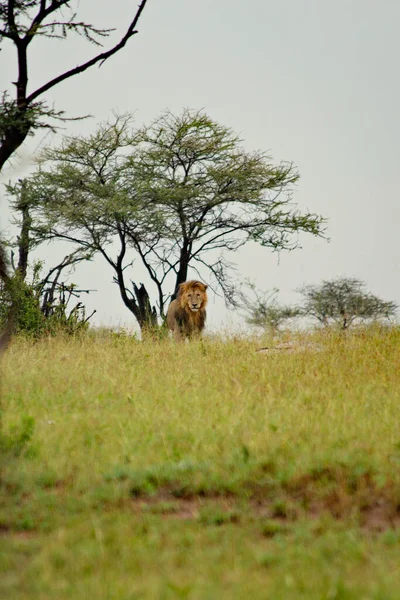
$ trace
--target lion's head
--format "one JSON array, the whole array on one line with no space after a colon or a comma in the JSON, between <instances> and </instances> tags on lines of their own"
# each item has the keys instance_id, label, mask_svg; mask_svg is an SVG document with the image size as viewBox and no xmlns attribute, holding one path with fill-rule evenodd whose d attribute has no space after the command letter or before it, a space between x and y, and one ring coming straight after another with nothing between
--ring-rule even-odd
<instances>
[{"instance_id":1,"label":"lion's head","mask_svg":"<svg viewBox=\"0 0 400 600\"><path fill-rule=\"evenodd\" d=\"M191 312L194 313L205 309L208 300L206 291L208 286L197 280L192 280L180 284L177 298L179 306Z\"/></svg>"}]
</instances>

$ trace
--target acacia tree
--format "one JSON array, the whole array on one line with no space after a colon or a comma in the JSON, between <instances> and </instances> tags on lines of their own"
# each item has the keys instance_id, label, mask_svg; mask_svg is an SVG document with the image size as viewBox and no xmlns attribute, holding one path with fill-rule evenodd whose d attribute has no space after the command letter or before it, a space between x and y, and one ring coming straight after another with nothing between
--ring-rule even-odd
<instances>
[{"instance_id":1,"label":"acacia tree","mask_svg":"<svg viewBox=\"0 0 400 600\"><path fill-rule=\"evenodd\" d=\"M189 267L195 270L199 268L221 288L228 302L234 302L234 285L231 267L225 255L226 251L234 252L250 241L275 250L294 249L298 244L298 232L303 231L318 235L322 233L322 217L309 213L300 214L292 202L292 190L300 175L292 163L272 164L269 156L262 152L247 153L242 146L242 140L229 128L218 123L201 111L184 110L178 117L168 111L138 134L136 151L127 159L132 184L140 188L142 197L149 201L162 225L158 246L147 246L144 258L149 270L154 276L160 269L164 275L173 274L175 278L175 290L188 276ZM136 242L133 229L130 233L132 241Z\"/></svg>"},{"instance_id":2,"label":"acacia tree","mask_svg":"<svg viewBox=\"0 0 400 600\"><path fill-rule=\"evenodd\" d=\"M16 80L12 83L15 87L15 98L11 97L7 91L1 92L0 109L0 171L9 158L16 152L28 135L34 133L36 129L52 127L52 119L65 120L63 111L56 111L48 106L45 99L46 93L51 89L66 80L85 71L95 65L100 65L123 48L131 37L137 33L136 27L147 2L142 0L126 30L117 43L109 48L96 53L92 58L45 81L36 89L28 90L30 49L35 38L42 38L67 40L71 34L78 34L95 46L102 46L101 41L109 36L112 30L101 28L78 19L77 14L79 3L72 0L0 0L0 46L5 41L11 43L16 51ZM4 246L0 240L0 254L3 258L0 270L0 280L9 288L9 276L4 262L5 252ZM7 330L8 340L10 326Z\"/></svg>"},{"instance_id":3,"label":"acacia tree","mask_svg":"<svg viewBox=\"0 0 400 600\"><path fill-rule=\"evenodd\" d=\"M303 314L313 317L326 327L335 324L345 331L356 321L372 321L382 319L390 319L396 316L397 306L395 302L383 300L365 290L365 284L358 279L342 277L337 279L323 282L319 285L305 285L299 291L304 297Z\"/></svg>"},{"instance_id":4,"label":"acacia tree","mask_svg":"<svg viewBox=\"0 0 400 600\"><path fill-rule=\"evenodd\" d=\"M84 137L65 137L61 146L56 150L48 150L43 153L43 163L52 166L49 170L40 169L26 184L31 217L30 236L36 245L49 240L60 239L74 244L74 253L85 252L90 259L95 252L101 254L114 272L114 280L118 284L123 302L134 315L142 329L157 324L157 313L152 306L145 286L126 281L126 270L131 261L127 262L130 245L127 229L135 229L137 238L152 243L156 242L158 226L144 202L139 202L137 192L130 188L125 176L126 149L133 141L129 127L130 118L117 116L113 122L99 127L95 134ZM8 192L18 197L19 191L19 185L8 188Z\"/></svg>"},{"instance_id":5,"label":"acacia tree","mask_svg":"<svg viewBox=\"0 0 400 600\"><path fill-rule=\"evenodd\" d=\"M129 129L129 117L116 117L113 122L101 126L94 135L65 138L61 148L46 150L39 170L31 180L33 228L39 239L63 239L101 254L112 268L124 303L136 317L141 327L156 324L158 314L163 318L168 297L188 276L190 268L196 273L199 268L210 283L220 287L228 301L234 301L234 288L231 265L226 254L252 241L275 250L291 249L297 246L299 231L322 235L323 219L317 215L299 212L292 203L292 189L299 175L291 163L272 164L264 153L248 153L242 148L241 141L230 129L219 124L202 112L186 110L178 117L166 112L149 126L135 131ZM147 287L132 281L132 288L127 285L125 271L135 257L141 260L156 291L156 303L151 303ZM119 244L117 254L112 242Z\"/></svg>"}]
</instances>

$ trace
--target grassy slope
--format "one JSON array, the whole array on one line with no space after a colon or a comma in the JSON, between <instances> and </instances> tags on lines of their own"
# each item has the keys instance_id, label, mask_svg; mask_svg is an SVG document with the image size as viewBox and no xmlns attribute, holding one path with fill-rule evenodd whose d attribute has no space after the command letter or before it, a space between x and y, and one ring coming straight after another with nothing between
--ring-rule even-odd
<instances>
[{"instance_id":1,"label":"grassy slope","mask_svg":"<svg viewBox=\"0 0 400 600\"><path fill-rule=\"evenodd\" d=\"M0 598L243 598L249 594L255 598L400 598L398 512L400 501L400 331L345 336L326 336L319 340L325 350L256 354L254 343L239 340L226 342L209 341L176 347L168 343L139 343L123 338L99 340L52 340L35 343L17 340L3 359L2 383L3 427L15 444L4 443L0 466L0 581ZM18 434L24 416L35 419L32 440L19 453Z\"/></svg>"}]
</instances>

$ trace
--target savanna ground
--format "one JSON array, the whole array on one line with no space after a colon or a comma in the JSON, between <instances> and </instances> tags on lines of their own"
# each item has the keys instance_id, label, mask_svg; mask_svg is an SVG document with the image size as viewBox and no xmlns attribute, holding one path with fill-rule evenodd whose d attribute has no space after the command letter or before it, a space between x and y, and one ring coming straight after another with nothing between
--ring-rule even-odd
<instances>
[{"instance_id":1,"label":"savanna ground","mask_svg":"<svg viewBox=\"0 0 400 600\"><path fill-rule=\"evenodd\" d=\"M124 337L70 339L56 338L35 342L16 338L2 361L2 427L0 469L0 595L2 599L197 599L237 598L272 599L400 599L400 330L395 328L346 334L314 334L311 340L321 346L305 346L305 339L297 339L302 349L256 354L254 340L210 340L177 346L167 342L140 342Z\"/></svg>"}]
</instances>

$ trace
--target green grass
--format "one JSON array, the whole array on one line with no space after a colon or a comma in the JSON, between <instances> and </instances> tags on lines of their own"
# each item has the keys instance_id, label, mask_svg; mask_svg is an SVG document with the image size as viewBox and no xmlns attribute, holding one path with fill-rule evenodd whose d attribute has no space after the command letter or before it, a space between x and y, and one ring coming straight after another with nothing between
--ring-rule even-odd
<instances>
[{"instance_id":1,"label":"green grass","mask_svg":"<svg viewBox=\"0 0 400 600\"><path fill-rule=\"evenodd\" d=\"M236 339L176 345L166 342L139 342L123 337L43 340L38 342L16 339L2 360L0 462L0 598L114 599L157 598L364 598L400 598L400 427L400 330L366 330L352 335L316 334L311 339L323 348L303 347L306 341L299 336L300 351L255 352L257 342Z\"/></svg>"}]
</instances>

